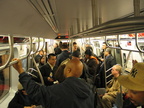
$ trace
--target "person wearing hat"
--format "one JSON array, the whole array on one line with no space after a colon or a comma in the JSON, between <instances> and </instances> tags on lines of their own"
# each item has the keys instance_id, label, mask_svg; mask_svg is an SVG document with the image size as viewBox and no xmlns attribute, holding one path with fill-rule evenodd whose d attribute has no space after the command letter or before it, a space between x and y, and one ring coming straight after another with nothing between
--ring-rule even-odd
<instances>
[{"instance_id":1,"label":"person wearing hat","mask_svg":"<svg viewBox=\"0 0 144 108\"><path fill-rule=\"evenodd\" d=\"M8 106L8 108L36 108L35 102L30 99L27 94L23 87L19 82L18 84L18 90L15 94L15 95L11 101L10 102Z\"/></svg>"},{"instance_id":2,"label":"person wearing hat","mask_svg":"<svg viewBox=\"0 0 144 108\"><path fill-rule=\"evenodd\" d=\"M91 49L87 49L85 52L85 62L88 67L89 72L92 76L96 75L98 66L99 66L99 62L97 58L93 56L93 51Z\"/></svg>"},{"instance_id":3,"label":"person wearing hat","mask_svg":"<svg viewBox=\"0 0 144 108\"><path fill-rule=\"evenodd\" d=\"M144 106L144 63L136 63L133 67L128 75L122 75L119 77L118 78L119 83L123 86L128 89L128 91L127 95L132 103L137 106L139 105Z\"/></svg>"}]
</instances>

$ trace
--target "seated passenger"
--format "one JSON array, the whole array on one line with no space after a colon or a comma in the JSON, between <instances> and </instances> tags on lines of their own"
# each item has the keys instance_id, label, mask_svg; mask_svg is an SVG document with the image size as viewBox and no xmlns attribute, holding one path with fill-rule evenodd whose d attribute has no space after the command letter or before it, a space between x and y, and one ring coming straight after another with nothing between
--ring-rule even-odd
<instances>
[{"instance_id":1,"label":"seated passenger","mask_svg":"<svg viewBox=\"0 0 144 108\"><path fill-rule=\"evenodd\" d=\"M94 108L94 95L92 91L86 83L85 85L85 82L78 78L80 77L82 73L83 65L79 60L75 59L70 60L66 65L66 66L64 69L64 77L66 78L62 83L50 86L47 86L39 85L32 80L30 76L26 73L24 71L22 67L22 63L18 60L20 59L13 59L13 61L16 60L19 62L13 65L15 69L19 72L19 80L27 92L29 96L37 102L39 102L46 108Z\"/></svg>"},{"instance_id":2,"label":"seated passenger","mask_svg":"<svg viewBox=\"0 0 144 108\"><path fill-rule=\"evenodd\" d=\"M23 88L21 84L19 82L18 87L18 91L16 92L14 97L13 98L10 102L8 106L8 108L36 108L35 102L32 101L28 96L26 92Z\"/></svg>"},{"instance_id":3,"label":"seated passenger","mask_svg":"<svg viewBox=\"0 0 144 108\"><path fill-rule=\"evenodd\" d=\"M132 103L136 106L141 106L141 108L144 108L144 63L135 63L132 69L131 70L130 74L126 75L121 75L118 79L119 83L127 89L128 89L128 91L127 96ZM128 107L126 108L130 108L132 107Z\"/></svg>"},{"instance_id":4,"label":"seated passenger","mask_svg":"<svg viewBox=\"0 0 144 108\"><path fill-rule=\"evenodd\" d=\"M113 78L110 83L109 83L107 87L106 92L102 97L102 101L103 101L104 108L112 108L112 104L116 102L115 101L117 94L120 90L120 85L117 79L120 75L122 72L122 68L118 63L116 66L115 64L112 68L111 72L114 77Z\"/></svg>"},{"instance_id":5,"label":"seated passenger","mask_svg":"<svg viewBox=\"0 0 144 108\"><path fill-rule=\"evenodd\" d=\"M45 57L43 56L41 56L39 62L38 66L39 68L43 66L45 62Z\"/></svg>"}]
</instances>

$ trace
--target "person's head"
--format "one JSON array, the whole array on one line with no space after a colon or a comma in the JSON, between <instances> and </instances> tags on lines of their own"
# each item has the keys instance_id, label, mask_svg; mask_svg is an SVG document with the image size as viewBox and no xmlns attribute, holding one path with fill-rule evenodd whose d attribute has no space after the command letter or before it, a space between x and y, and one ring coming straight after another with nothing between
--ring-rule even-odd
<instances>
[{"instance_id":1,"label":"person's head","mask_svg":"<svg viewBox=\"0 0 144 108\"><path fill-rule=\"evenodd\" d=\"M28 95L27 94L22 85L20 84L22 83L18 83L18 90L21 91L24 95Z\"/></svg>"},{"instance_id":2,"label":"person's head","mask_svg":"<svg viewBox=\"0 0 144 108\"><path fill-rule=\"evenodd\" d=\"M39 62L40 60L40 64L44 64L45 62L45 57L43 56L41 56Z\"/></svg>"},{"instance_id":3,"label":"person's head","mask_svg":"<svg viewBox=\"0 0 144 108\"><path fill-rule=\"evenodd\" d=\"M91 49L93 52L93 49L90 44L86 44L86 46L85 44L86 50Z\"/></svg>"},{"instance_id":4,"label":"person's head","mask_svg":"<svg viewBox=\"0 0 144 108\"><path fill-rule=\"evenodd\" d=\"M118 77L118 80L121 85L128 89L128 97L130 98L131 102L135 104L136 105L144 105L144 63L136 63L133 67L130 73L131 74L126 75L122 75Z\"/></svg>"},{"instance_id":5,"label":"person's head","mask_svg":"<svg viewBox=\"0 0 144 108\"><path fill-rule=\"evenodd\" d=\"M79 48L78 47L76 42L73 42L73 51L75 51Z\"/></svg>"},{"instance_id":6,"label":"person's head","mask_svg":"<svg viewBox=\"0 0 144 108\"><path fill-rule=\"evenodd\" d=\"M122 68L120 64L117 64L113 66L111 72L113 76L114 74L114 77L118 77L122 72Z\"/></svg>"},{"instance_id":7,"label":"person's head","mask_svg":"<svg viewBox=\"0 0 144 108\"><path fill-rule=\"evenodd\" d=\"M79 78L81 76L83 68L83 65L81 61L77 59L71 59L66 65L66 67L64 69L64 74L65 78L70 77L75 77Z\"/></svg>"},{"instance_id":8,"label":"person's head","mask_svg":"<svg viewBox=\"0 0 144 108\"><path fill-rule=\"evenodd\" d=\"M62 50L67 50L68 48L68 44L67 43L63 43L61 47Z\"/></svg>"},{"instance_id":9,"label":"person's head","mask_svg":"<svg viewBox=\"0 0 144 108\"><path fill-rule=\"evenodd\" d=\"M111 49L110 48L106 48L105 52L104 53L105 56L107 56L111 54Z\"/></svg>"},{"instance_id":10,"label":"person's head","mask_svg":"<svg viewBox=\"0 0 144 108\"><path fill-rule=\"evenodd\" d=\"M77 45L77 43L75 42L73 42L73 46Z\"/></svg>"},{"instance_id":11,"label":"person's head","mask_svg":"<svg viewBox=\"0 0 144 108\"><path fill-rule=\"evenodd\" d=\"M80 59L80 52L78 51L74 51L72 54L72 59L77 58L75 59Z\"/></svg>"},{"instance_id":12,"label":"person's head","mask_svg":"<svg viewBox=\"0 0 144 108\"><path fill-rule=\"evenodd\" d=\"M107 48L106 44L107 43L103 42L102 47L103 50Z\"/></svg>"},{"instance_id":13,"label":"person's head","mask_svg":"<svg viewBox=\"0 0 144 108\"><path fill-rule=\"evenodd\" d=\"M44 55L44 51L42 50L40 50L39 53L39 55Z\"/></svg>"},{"instance_id":14,"label":"person's head","mask_svg":"<svg viewBox=\"0 0 144 108\"><path fill-rule=\"evenodd\" d=\"M55 73L55 79L59 81L59 83L63 82L65 80L64 73L64 69L66 65L67 64L62 64L64 65L60 65Z\"/></svg>"},{"instance_id":15,"label":"person's head","mask_svg":"<svg viewBox=\"0 0 144 108\"><path fill-rule=\"evenodd\" d=\"M93 51L91 49L87 49L85 52L85 57L88 58L86 59L91 58L89 57L93 55Z\"/></svg>"},{"instance_id":16,"label":"person's head","mask_svg":"<svg viewBox=\"0 0 144 108\"><path fill-rule=\"evenodd\" d=\"M54 48L58 47L58 43L55 43L54 46Z\"/></svg>"},{"instance_id":17,"label":"person's head","mask_svg":"<svg viewBox=\"0 0 144 108\"><path fill-rule=\"evenodd\" d=\"M47 60L53 67L56 63L56 55L52 53L51 52L48 56Z\"/></svg>"}]
</instances>

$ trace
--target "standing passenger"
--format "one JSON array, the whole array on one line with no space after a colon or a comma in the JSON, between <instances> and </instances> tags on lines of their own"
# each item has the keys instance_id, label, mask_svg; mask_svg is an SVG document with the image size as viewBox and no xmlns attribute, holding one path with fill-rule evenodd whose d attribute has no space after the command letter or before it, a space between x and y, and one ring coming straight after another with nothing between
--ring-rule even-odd
<instances>
[{"instance_id":1,"label":"standing passenger","mask_svg":"<svg viewBox=\"0 0 144 108\"><path fill-rule=\"evenodd\" d=\"M105 58L105 62L104 60L100 67L100 71L99 72L101 80L101 87L103 88L104 87L105 88L106 87L105 80L106 79L107 83L108 81L109 83L112 78L112 74L110 77L111 72L110 69L116 64L116 60L115 59L112 55L111 53L111 49L107 48L104 53ZM108 72L105 72L105 70L104 63L106 67L106 71ZM105 78L105 74L106 74L106 78Z\"/></svg>"},{"instance_id":2,"label":"standing passenger","mask_svg":"<svg viewBox=\"0 0 144 108\"><path fill-rule=\"evenodd\" d=\"M102 50L99 57L101 61L104 61L104 53L107 47L105 42L103 42L102 46Z\"/></svg>"},{"instance_id":3,"label":"standing passenger","mask_svg":"<svg viewBox=\"0 0 144 108\"><path fill-rule=\"evenodd\" d=\"M63 61L67 59L67 57L68 59L71 53L68 51L68 47L67 43L63 43L61 48L62 50L62 52L57 56L57 60L56 65L59 66L62 62Z\"/></svg>"},{"instance_id":4,"label":"standing passenger","mask_svg":"<svg viewBox=\"0 0 144 108\"><path fill-rule=\"evenodd\" d=\"M58 47L58 43L55 43L54 48L55 55L57 55L61 53L62 52L59 46Z\"/></svg>"},{"instance_id":5,"label":"standing passenger","mask_svg":"<svg viewBox=\"0 0 144 108\"><path fill-rule=\"evenodd\" d=\"M80 48L78 47L76 42L73 42L72 52L77 51L81 52L80 51Z\"/></svg>"},{"instance_id":6,"label":"standing passenger","mask_svg":"<svg viewBox=\"0 0 144 108\"><path fill-rule=\"evenodd\" d=\"M52 53L51 52L48 56L47 63L43 66L40 68L40 71L43 77L45 85L47 85L48 86L53 84L54 80L54 76L56 69L57 71L57 66L55 65L56 63L56 55Z\"/></svg>"},{"instance_id":7,"label":"standing passenger","mask_svg":"<svg viewBox=\"0 0 144 108\"><path fill-rule=\"evenodd\" d=\"M93 53L91 49L87 49L85 52L85 62L88 67L89 72L92 76L97 74L97 70L99 66L99 62L97 58L93 56Z\"/></svg>"},{"instance_id":8,"label":"standing passenger","mask_svg":"<svg viewBox=\"0 0 144 108\"><path fill-rule=\"evenodd\" d=\"M35 57L36 64L37 63L39 63L40 59L44 54L44 52L45 51L41 50L39 52Z\"/></svg>"},{"instance_id":9,"label":"standing passenger","mask_svg":"<svg viewBox=\"0 0 144 108\"><path fill-rule=\"evenodd\" d=\"M83 65L79 60L75 59L70 60L66 65L66 66L64 69L64 75L66 79L62 82L62 83L51 86L42 86L35 83L27 73L26 74L22 68L22 63L17 59L13 59L13 60L17 60L19 62L13 65L15 69L19 72L19 80L31 98L40 103L46 108L94 108L94 95L92 91L90 89L88 85L87 85L80 79L78 78L80 77L82 73Z\"/></svg>"}]
</instances>

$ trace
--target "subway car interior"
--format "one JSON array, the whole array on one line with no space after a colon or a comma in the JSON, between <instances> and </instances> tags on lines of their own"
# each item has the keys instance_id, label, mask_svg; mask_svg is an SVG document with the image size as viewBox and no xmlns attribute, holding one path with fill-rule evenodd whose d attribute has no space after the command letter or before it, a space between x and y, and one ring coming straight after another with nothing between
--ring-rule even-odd
<instances>
[{"instance_id":1,"label":"subway car interior","mask_svg":"<svg viewBox=\"0 0 144 108\"><path fill-rule=\"evenodd\" d=\"M80 49L81 56L83 59L86 45L90 45L92 48L95 55L99 56L102 49L103 42L105 42L108 48L112 49L112 54L115 58L117 63L122 65L124 74L129 73L132 67L132 60L136 60L139 62L144 62L144 0L0 0L0 65L0 108L7 108L9 103L15 94L17 90L18 79L19 73L11 66L18 61L12 61L13 58L18 58L22 60L23 67L25 71L30 72L30 71L36 63L34 57L40 50L44 50L47 54L54 53L54 44L61 42L69 44L69 51L72 51L73 42L76 42ZM113 108L122 108L115 104ZM118 100L120 104L121 101Z\"/></svg>"}]
</instances>

